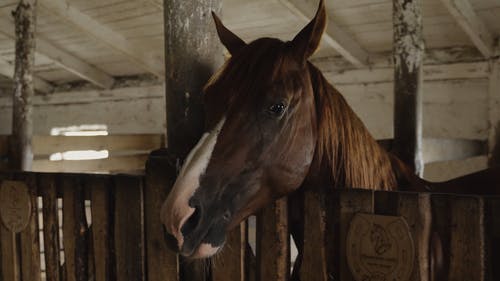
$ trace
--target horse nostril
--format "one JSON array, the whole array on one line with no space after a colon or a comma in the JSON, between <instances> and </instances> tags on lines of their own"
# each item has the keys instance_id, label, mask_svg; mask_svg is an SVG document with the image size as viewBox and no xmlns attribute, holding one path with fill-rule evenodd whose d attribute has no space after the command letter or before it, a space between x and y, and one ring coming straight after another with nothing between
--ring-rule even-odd
<instances>
[{"instance_id":1,"label":"horse nostril","mask_svg":"<svg viewBox=\"0 0 500 281\"><path fill-rule=\"evenodd\" d=\"M181 228L181 232L184 237L188 236L197 226L199 223L201 219L201 215L200 208L196 207L194 212L188 219Z\"/></svg>"},{"instance_id":2,"label":"horse nostril","mask_svg":"<svg viewBox=\"0 0 500 281\"><path fill-rule=\"evenodd\" d=\"M179 252L178 242L176 238L171 234L167 231L166 227L163 225L164 236L167 247L171 250L175 252Z\"/></svg>"}]
</instances>

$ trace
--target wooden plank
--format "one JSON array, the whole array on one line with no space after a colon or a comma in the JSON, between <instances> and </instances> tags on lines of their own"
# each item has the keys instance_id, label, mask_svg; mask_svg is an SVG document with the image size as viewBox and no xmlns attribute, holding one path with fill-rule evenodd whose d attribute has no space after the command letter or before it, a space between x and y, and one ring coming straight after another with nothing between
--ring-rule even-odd
<instances>
[{"instance_id":1,"label":"wooden plank","mask_svg":"<svg viewBox=\"0 0 500 281\"><path fill-rule=\"evenodd\" d=\"M409 226L415 247L415 253L416 257L414 261L414 265L412 274L409 280L414 281L424 281L429 280L430 273L429 264L429 247L431 231L432 217L430 194L406 193L399 193L397 213L405 219Z\"/></svg>"},{"instance_id":2,"label":"wooden plank","mask_svg":"<svg viewBox=\"0 0 500 281\"><path fill-rule=\"evenodd\" d=\"M5 156L6 158L8 151L8 136L3 135L1 136L0 137L0 158Z\"/></svg>"},{"instance_id":3,"label":"wooden plank","mask_svg":"<svg viewBox=\"0 0 500 281\"><path fill-rule=\"evenodd\" d=\"M148 155L134 155L132 156L120 156L103 159L79 161L67 160L58 161L42 160L35 160L33 164L33 170L39 172L93 172L97 171L101 172L106 171L114 172L121 171L126 171L143 170Z\"/></svg>"},{"instance_id":4,"label":"wooden plank","mask_svg":"<svg viewBox=\"0 0 500 281\"><path fill-rule=\"evenodd\" d=\"M33 158L31 143L32 142L33 128L32 111L33 113L32 99L35 93L33 81L35 42L36 0L21 0L13 13L15 24L15 42L16 46L15 51L14 83L12 133L12 139L9 143L9 166L14 169L19 170L31 170Z\"/></svg>"},{"instance_id":5,"label":"wooden plank","mask_svg":"<svg viewBox=\"0 0 500 281\"><path fill-rule=\"evenodd\" d=\"M40 77L34 76L33 78L35 90L36 90L43 93L48 93L52 92L54 87L49 83ZM14 66L8 62L4 59L0 57L0 74L7 77L12 78L13 78L14 72Z\"/></svg>"},{"instance_id":6,"label":"wooden plank","mask_svg":"<svg viewBox=\"0 0 500 281\"><path fill-rule=\"evenodd\" d=\"M114 249L116 264L116 281L135 281L144 280L145 276L144 253L144 216L143 193L143 185L141 177L122 175L114 176L115 191L114 216Z\"/></svg>"},{"instance_id":7,"label":"wooden plank","mask_svg":"<svg viewBox=\"0 0 500 281\"><path fill-rule=\"evenodd\" d=\"M85 214L84 191L81 175L60 175L63 197L63 238L66 268L67 281L88 281L88 259L87 236L88 229Z\"/></svg>"},{"instance_id":8,"label":"wooden plank","mask_svg":"<svg viewBox=\"0 0 500 281\"><path fill-rule=\"evenodd\" d=\"M57 197L56 182L55 176L50 174L43 174L38 177L38 181L43 202L43 231L46 269L47 279L49 281L57 281L61 280L59 275L60 255L58 219Z\"/></svg>"},{"instance_id":9,"label":"wooden plank","mask_svg":"<svg viewBox=\"0 0 500 281\"><path fill-rule=\"evenodd\" d=\"M16 235L12 232L5 228L4 224L0 224L0 234L1 256L1 271L3 279L4 280L20 281L20 275L19 255L18 248L16 242Z\"/></svg>"},{"instance_id":10,"label":"wooden plank","mask_svg":"<svg viewBox=\"0 0 500 281\"><path fill-rule=\"evenodd\" d=\"M355 214L359 212L368 213L372 213L374 209L374 200L373 191L369 190L351 189L347 189L343 190L336 190L335 192L339 199L338 211L339 221L339 241L338 250L334 252L339 254L339 268L337 271L339 276L334 276L334 280L341 280L345 281L354 280L347 263L346 254L346 245L342 242L347 240L347 234L350 223Z\"/></svg>"},{"instance_id":11,"label":"wooden plank","mask_svg":"<svg viewBox=\"0 0 500 281\"><path fill-rule=\"evenodd\" d=\"M107 26L102 24L80 11L72 5L63 0L46 0L40 2L41 6L51 13L79 29L85 32L90 36L105 44L115 51L120 53L133 62L145 70L157 76L162 79L164 78L163 61L154 58L144 51L144 46L140 46L129 41L122 35L116 32Z\"/></svg>"},{"instance_id":12,"label":"wooden plank","mask_svg":"<svg viewBox=\"0 0 500 281\"><path fill-rule=\"evenodd\" d=\"M327 256L328 250L326 246L326 236L337 236L332 233L326 233L326 222L327 224L326 213L326 200L331 204L330 200L334 197L326 198L322 195L320 190L314 189L305 191L304 196L304 235L302 259L301 267L300 268L301 280L328 280L328 267Z\"/></svg>"},{"instance_id":13,"label":"wooden plank","mask_svg":"<svg viewBox=\"0 0 500 281\"><path fill-rule=\"evenodd\" d=\"M163 225L160 219L160 212L161 206L176 178L176 170L175 163L170 163L167 155L156 152L150 155L146 164L146 179L144 195L145 201L146 246L148 281L157 281L170 280L175 281L179 280L179 262L177 254L166 247Z\"/></svg>"},{"instance_id":14,"label":"wooden plank","mask_svg":"<svg viewBox=\"0 0 500 281\"><path fill-rule=\"evenodd\" d=\"M463 63L457 63L430 65L423 65L423 81L453 80L462 79L487 78L489 74L488 62L465 62ZM367 69L358 69L334 71L327 71L323 73L330 82L336 85L341 85L367 83L373 83L390 82L394 81L394 67L386 67L374 66L373 68Z\"/></svg>"},{"instance_id":15,"label":"wooden plank","mask_svg":"<svg viewBox=\"0 0 500 281\"><path fill-rule=\"evenodd\" d=\"M228 233L225 245L220 254L217 255L212 263L212 280L221 281L243 281L248 280L246 275L247 239L247 226L246 221L243 222L237 227Z\"/></svg>"},{"instance_id":16,"label":"wooden plank","mask_svg":"<svg viewBox=\"0 0 500 281\"><path fill-rule=\"evenodd\" d=\"M33 137L33 153L36 155L49 155L53 153L59 152L81 150L107 150L111 152L116 151L149 151L161 147L162 143L162 135L158 134L138 134L134 135L119 135L97 136L53 136L39 135Z\"/></svg>"},{"instance_id":17,"label":"wooden plank","mask_svg":"<svg viewBox=\"0 0 500 281\"><path fill-rule=\"evenodd\" d=\"M448 280L485 280L485 248L484 225L484 203L482 198L478 197L473 197L457 196L452 199L450 206L451 210L451 217L450 264Z\"/></svg>"},{"instance_id":18,"label":"wooden plank","mask_svg":"<svg viewBox=\"0 0 500 281\"><path fill-rule=\"evenodd\" d=\"M422 144L422 68L424 49L424 45L422 27L421 0L393 0L393 19L394 41L393 53L394 63L394 94L395 98L394 105L394 135L393 152L405 163L415 170L417 174L423 175Z\"/></svg>"},{"instance_id":19,"label":"wooden plank","mask_svg":"<svg viewBox=\"0 0 500 281\"><path fill-rule=\"evenodd\" d=\"M258 280L281 281L288 280L290 273L290 250L288 224L288 214L286 197L276 201L271 205L261 210L257 216L257 247L256 251L257 257L257 270Z\"/></svg>"},{"instance_id":20,"label":"wooden plank","mask_svg":"<svg viewBox=\"0 0 500 281\"><path fill-rule=\"evenodd\" d=\"M494 34L489 31L481 18L479 18L469 0L440 0L458 24L468 36L484 57L489 58L494 54Z\"/></svg>"},{"instance_id":21,"label":"wooden plank","mask_svg":"<svg viewBox=\"0 0 500 281\"><path fill-rule=\"evenodd\" d=\"M20 176L16 176L16 180L24 180L29 188L29 193L31 200L31 216L30 221L26 229L23 230L20 235L21 255L22 280L29 281L41 281L40 262L40 251L39 232L37 206L37 179L35 173L30 173L28 174L24 174Z\"/></svg>"},{"instance_id":22,"label":"wooden plank","mask_svg":"<svg viewBox=\"0 0 500 281\"><path fill-rule=\"evenodd\" d=\"M450 199L451 195L437 194L433 194L431 197L432 221L431 235L432 239L430 245L431 248L429 252L430 258L430 280L434 281L449 280L448 275L450 264L450 244L451 230L450 221L451 217L450 204Z\"/></svg>"},{"instance_id":23,"label":"wooden plank","mask_svg":"<svg viewBox=\"0 0 500 281\"><path fill-rule=\"evenodd\" d=\"M322 38L326 43L340 54L347 60L357 67L363 67L368 64L369 56L362 46L349 34L339 26L332 20L329 20L324 34ZM312 2L292 0L280 0L281 3L293 13L301 19L306 24L313 18L316 8Z\"/></svg>"},{"instance_id":24,"label":"wooden plank","mask_svg":"<svg viewBox=\"0 0 500 281\"><path fill-rule=\"evenodd\" d=\"M85 62L79 58L56 46L38 35L36 45L36 53L40 54L50 59L63 68L85 80L86 80L98 86L105 88L110 88L114 82L113 78L101 70ZM0 32L10 38L15 38L14 32L15 28L14 24L9 20L7 10L0 10Z\"/></svg>"},{"instance_id":25,"label":"wooden plank","mask_svg":"<svg viewBox=\"0 0 500 281\"><path fill-rule=\"evenodd\" d=\"M500 198L497 197L493 198L484 198L485 210L485 216L484 220L485 230L485 238L487 243L485 246L486 252L486 280L500 280L500 267L498 266L498 262L500 259Z\"/></svg>"},{"instance_id":26,"label":"wooden plank","mask_svg":"<svg viewBox=\"0 0 500 281\"><path fill-rule=\"evenodd\" d=\"M111 254L110 250L111 214L111 208L110 204L112 183L109 177L94 176L92 177L87 177L85 183L85 189L90 189L91 194L92 222L92 233L94 265L95 267L94 277L96 281L104 281L111 280Z\"/></svg>"}]
</instances>

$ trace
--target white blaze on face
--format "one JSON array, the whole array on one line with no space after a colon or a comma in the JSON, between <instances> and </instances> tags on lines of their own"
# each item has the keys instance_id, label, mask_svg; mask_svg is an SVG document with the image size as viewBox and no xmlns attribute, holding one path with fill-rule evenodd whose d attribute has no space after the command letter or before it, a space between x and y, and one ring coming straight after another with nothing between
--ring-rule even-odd
<instances>
[{"instance_id":1,"label":"white blaze on face","mask_svg":"<svg viewBox=\"0 0 500 281\"><path fill-rule=\"evenodd\" d=\"M210 132L203 134L200 140L197 144L191 151L188 156L166 201L162 204L161 219L168 232L175 236L178 242L179 249L182 249L183 240L183 236L181 232L181 228L188 218L194 213L195 209L189 206L189 200L200 186L200 178L205 172L216 144L218 136L225 122L224 116L215 127Z\"/></svg>"}]
</instances>

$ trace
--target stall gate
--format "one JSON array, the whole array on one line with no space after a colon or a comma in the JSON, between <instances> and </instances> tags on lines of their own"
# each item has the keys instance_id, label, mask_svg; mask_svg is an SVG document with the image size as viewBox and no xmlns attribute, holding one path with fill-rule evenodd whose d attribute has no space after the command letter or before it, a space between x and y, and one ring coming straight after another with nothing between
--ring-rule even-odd
<instances>
[{"instance_id":1,"label":"stall gate","mask_svg":"<svg viewBox=\"0 0 500 281\"><path fill-rule=\"evenodd\" d=\"M227 244L222 252L210 262L186 262L166 249L158 213L166 191L175 175L175 169L166 159L150 157L145 175L60 174L56 173L1 172L0 208L2 221L0 228L0 281L51 280L97 280L135 280L161 281L172 280L286 280L290 278L290 238L287 220L287 201L283 198L257 215L256 254L248 246L248 230L246 222L229 235ZM399 192L377 192L365 190L341 190L331 191L318 189L304 194L305 220L304 243L301 280L391 280L500 280L500 198L438 194L434 195Z\"/></svg>"}]
</instances>

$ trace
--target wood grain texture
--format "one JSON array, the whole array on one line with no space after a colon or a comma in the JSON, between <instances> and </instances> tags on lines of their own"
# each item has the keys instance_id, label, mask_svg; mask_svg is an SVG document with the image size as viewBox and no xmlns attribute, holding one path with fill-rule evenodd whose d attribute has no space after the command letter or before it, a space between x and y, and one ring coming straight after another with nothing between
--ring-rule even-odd
<instances>
[{"instance_id":1,"label":"wood grain texture","mask_svg":"<svg viewBox=\"0 0 500 281\"><path fill-rule=\"evenodd\" d=\"M288 224L288 214L286 198L282 198L260 211L257 217L257 267L258 280L281 281L288 280L290 273L290 252Z\"/></svg>"},{"instance_id":2,"label":"wood grain texture","mask_svg":"<svg viewBox=\"0 0 500 281\"><path fill-rule=\"evenodd\" d=\"M327 269L327 255L326 238L330 235L326 233L326 209L325 202L326 198L322 197L319 190L313 189L315 190L309 190L304 193L304 244L302 262L300 270L301 280L315 280L319 281L324 280L328 280Z\"/></svg>"},{"instance_id":3,"label":"wood grain texture","mask_svg":"<svg viewBox=\"0 0 500 281\"><path fill-rule=\"evenodd\" d=\"M143 194L143 186L142 177L123 175L116 175L114 179L115 190L114 194L115 198L114 207L114 249L116 264L116 281L140 281L145 279L144 250L145 241L144 240L144 217Z\"/></svg>"},{"instance_id":4,"label":"wood grain texture","mask_svg":"<svg viewBox=\"0 0 500 281\"><path fill-rule=\"evenodd\" d=\"M60 281L59 271L60 257L59 232L57 200L56 177L52 174L43 174L38 177L38 181L43 202L43 231L46 269L47 279L49 281Z\"/></svg>"},{"instance_id":5,"label":"wood grain texture","mask_svg":"<svg viewBox=\"0 0 500 281\"><path fill-rule=\"evenodd\" d=\"M429 280L430 271L429 270L429 247L431 231L432 217L430 198L430 194L404 193L399 193L397 214L403 217L406 221L408 223L415 247L416 258L413 267L413 272L410 278L411 281L424 281Z\"/></svg>"},{"instance_id":6,"label":"wood grain texture","mask_svg":"<svg viewBox=\"0 0 500 281\"><path fill-rule=\"evenodd\" d=\"M19 258L19 254L17 245L16 240L16 235L12 232L6 229L3 224L0 223L0 229L1 261L1 274L4 281L10 280L15 281L19 281L21 276L20 271Z\"/></svg>"},{"instance_id":7,"label":"wood grain texture","mask_svg":"<svg viewBox=\"0 0 500 281\"><path fill-rule=\"evenodd\" d=\"M244 281L248 280L246 275L247 259L246 261L247 253L247 225L245 220L237 227L228 233L224 247L221 253L214 257L212 263L212 281Z\"/></svg>"},{"instance_id":8,"label":"wood grain texture","mask_svg":"<svg viewBox=\"0 0 500 281\"><path fill-rule=\"evenodd\" d=\"M348 281L353 279L353 277L348 266L346 256L346 247L345 243L350 223L354 215L359 212L368 213L372 213L374 208L373 190L351 190L340 190L335 192L339 197L339 226L340 230L339 236L340 244L337 252L340 258L339 263L340 268L339 269L340 278L336 280Z\"/></svg>"},{"instance_id":9,"label":"wood grain texture","mask_svg":"<svg viewBox=\"0 0 500 281\"><path fill-rule=\"evenodd\" d=\"M89 189L91 194L92 222L92 239L94 263L95 270L94 275L96 281L106 281L111 279L111 267L110 236L111 218L112 214L110 206L112 182L110 177L101 176L87 177L85 184L86 189Z\"/></svg>"},{"instance_id":10,"label":"wood grain texture","mask_svg":"<svg viewBox=\"0 0 500 281\"><path fill-rule=\"evenodd\" d=\"M75 175L61 175L63 199L63 241L65 249L66 273L68 281L79 281L88 280L88 255L87 236L88 228L85 215L84 193L82 179Z\"/></svg>"},{"instance_id":11,"label":"wood grain texture","mask_svg":"<svg viewBox=\"0 0 500 281\"><path fill-rule=\"evenodd\" d=\"M478 197L469 197L455 196L451 202L451 212L450 269L448 276L449 280L485 280L485 266L484 221L484 202L482 198Z\"/></svg>"},{"instance_id":12,"label":"wood grain texture","mask_svg":"<svg viewBox=\"0 0 500 281\"><path fill-rule=\"evenodd\" d=\"M500 267L498 266L498 262L500 259L500 198L487 198L484 200L485 208L485 221L484 219L486 242L485 246L486 252L486 280L500 280Z\"/></svg>"},{"instance_id":13,"label":"wood grain texture","mask_svg":"<svg viewBox=\"0 0 500 281\"><path fill-rule=\"evenodd\" d=\"M160 219L160 212L161 206L176 178L176 174L175 163L171 163L165 149L164 154L158 153L154 153L150 155L146 164L146 178L144 194L145 205L144 208L145 216L146 238L147 270L149 281L157 281L170 280L175 281L179 280L179 263L177 254L166 247L163 226Z\"/></svg>"},{"instance_id":14,"label":"wood grain texture","mask_svg":"<svg viewBox=\"0 0 500 281\"><path fill-rule=\"evenodd\" d=\"M29 281L41 281L40 268L40 252L39 231L37 208L37 179L36 174L30 173L22 175L16 177L17 180L23 180L27 184L31 202L31 216L27 228L22 231L20 235L21 255L22 280Z\"/></svg>"}]
</instances>

